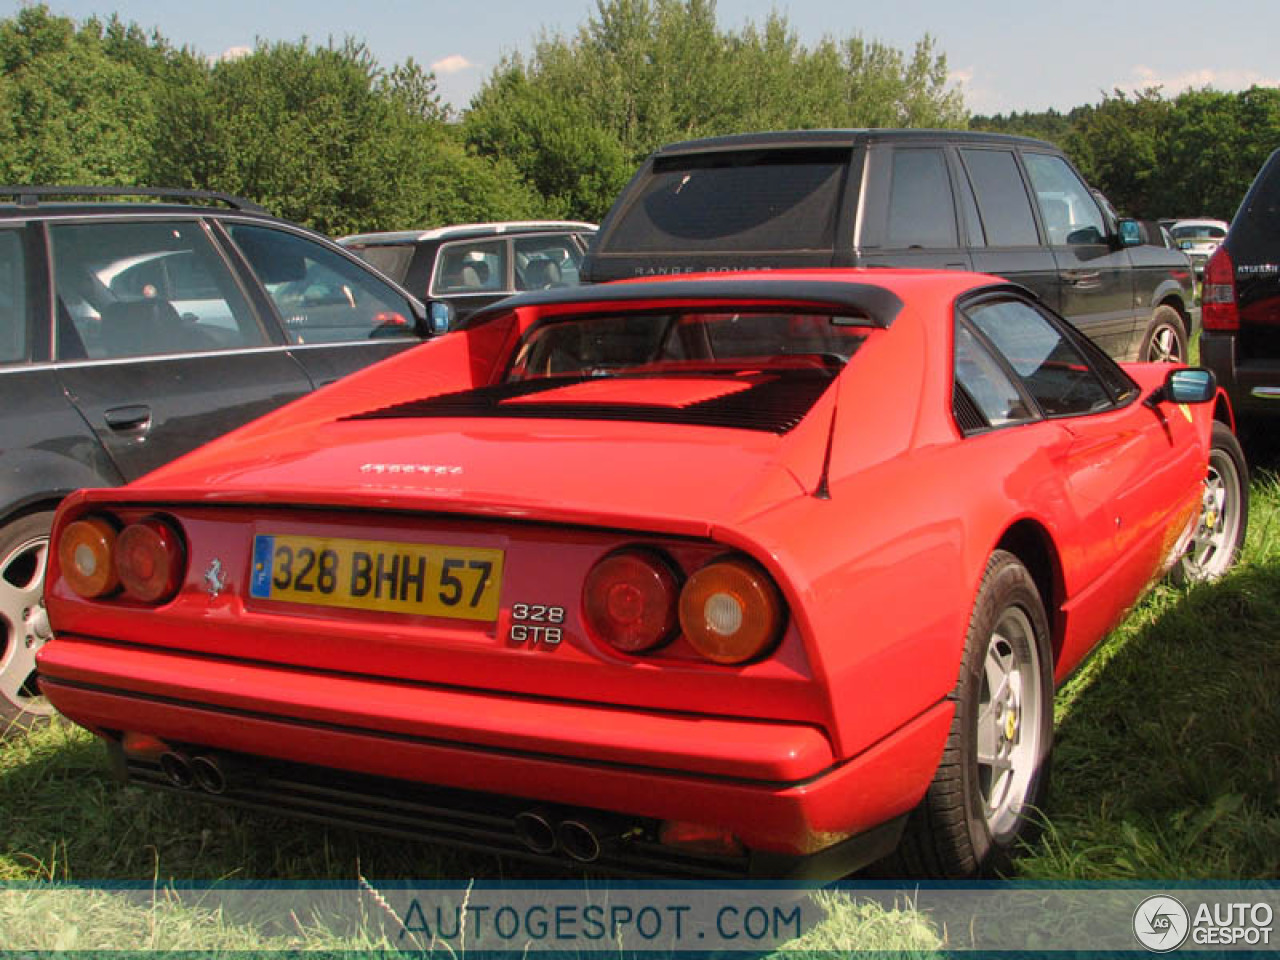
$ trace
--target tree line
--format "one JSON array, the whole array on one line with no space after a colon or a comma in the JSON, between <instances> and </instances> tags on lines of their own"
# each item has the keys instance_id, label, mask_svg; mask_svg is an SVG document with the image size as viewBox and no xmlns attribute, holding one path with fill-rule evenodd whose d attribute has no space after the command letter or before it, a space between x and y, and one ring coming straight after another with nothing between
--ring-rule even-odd
<instances>
[{"instance_id":1,"label":"tree line","mask_svg":"<svg viewBox=\"0 0 1280 960\"><path fill-rule=\"evenodd\" d=\"M1242 92L1223 92L1210 89L1189 90L1168 99L1158 87L1132 93L1117 90L1103 96L1098 104L1077 107L1069 112L1016 113L971 119L971 128L1030 136L1055 142L1064 149L1091 183L1101 189L1121 212L1142 218L1203 217L1230 220L1254 177L1272 151L1280 147L1280 88L1255 86Z\"/></svg>"},{"instance_id":2,"label":"tree line","mask_svg":"<svg viewBox=\"0 0 1280 960\"><path fill-rule=\"evenodd\" d=\"M1271 146L1280 143L1280 91L1257 88L1239 95L1197 90L1166 101L1158 91L1114 95L1071 112L970 118L961 93L949 84L945 57L927 34L908 52L852 34L805 45L781 13L732 31L718 26L714 0L598 0L595 13L571 35L542 35L527 53L509 55L496 66L472 102L458 113L439 99L434 75L412 60L384 68L360 41L263 43L240 58L211 60L117 17L76 22L37 4L0 21L0 182L192 187L238 194L330 234L496 219L551 217L600 219L643 158L662 142L765 129L881 126L995 129L1044 137L1063 145L1090 179L1125 212L1136 215L1229 214Z\"/></svg>"}]
</instances>

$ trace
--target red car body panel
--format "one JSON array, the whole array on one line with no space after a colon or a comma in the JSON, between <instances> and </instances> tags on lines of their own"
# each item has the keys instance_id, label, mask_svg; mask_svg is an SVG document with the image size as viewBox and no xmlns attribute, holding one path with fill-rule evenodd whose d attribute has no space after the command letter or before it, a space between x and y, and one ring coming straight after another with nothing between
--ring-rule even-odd
<instances>
[{"instance_id":1,"label":"red car body panel","mask_svg":"<svg viewBox=\"0 0 1280 960\"><path fill-rule=\"evenodd\" d=\"M1047 556L1056 679L1064 679L1168 565L1199 508L1213 410L1135 403L1088 416L1054 419L963 438L952 416L952 321L957 299L996 280L975 275L881 270L778 273L791 281L843 279L884 286L905 304L888 330L874 330L797 426L784 434L663 423L529 418L348 419L350 414L481 387L500 380L521 337L545 315L590 314L599 303L526 307L424 345L296 402L119 490L78 492L59 511L53 542L70 520L108 506L126 520L159 510L179 520L190 550L184 584L173 602L147 609L126 599L86 601L71 591L51 557L47 603L57 636L39 655L43 689L67 716L108 735L134 731L208 747L663 819L714 823L729 829L750 848L802 854L900 816L920 801L942 753L965 633L987 559L1008 537L1034 538ZM656 546L688 570L729 549L748 554L775 580L790 613L785 632L772 655L729 668L700 659L681 637L655 657L622 654L594 637L581 616L582 583L595 562L623 545ZM262 533L454 544L505 550L500 615L491 623L301 606L249 597L252 537ZM722 384L658 379L631 388L625 382L581 383L528 400L528 408L571 394L604 403L622 396L661 409L724 392ZM553 647L511 641L511 607L518 602L565 609L564 641ZM1129 366L1145 396L1161 384L1166 367ZM226 586L210 595L205 579L216 560ZM669 294L624 309L683 305Z\"/></svg>"}]
</instances>

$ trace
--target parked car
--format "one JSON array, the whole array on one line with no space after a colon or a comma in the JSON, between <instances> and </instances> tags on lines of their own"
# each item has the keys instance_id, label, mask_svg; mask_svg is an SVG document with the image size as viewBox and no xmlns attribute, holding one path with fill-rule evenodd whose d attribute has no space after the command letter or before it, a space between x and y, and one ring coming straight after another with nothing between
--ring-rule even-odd
<instances>
[{"instance_id":1,"label":"parked car","mask_svg":"<svg viewBox=\"0 0 1280 960\"><path fill-rule=\"evenodd\" d=\"M665 145L649 158L615 202L583 267L587 280L761 268L844 266L969 269L999 275L1027 286L1119 360L1182 360L1198 320L1191 275L1182 256L1144 245L1137 222L1116 219L1108 203L1094 194L1058 147L1033 139L975 132L877 129L747 134Z\"/></svg>"},{"instance_id":2,"label":"parked car","mask_svg":"<svg viewBox=\"0 0 1280 960\"><path fill-rule=\"evenodd\" d=\"M1241 204L1221 245L1213 253L1205 270L1204 291L1205 330L1200 343L1201 355L1226 389L1245 428L1261 427L1280 412L1280 151L1275 152L1262 167Z\"/></svg>"},{"instance_id":3,"label":"parked car","mask_svg":"<svg viewBox=\"0 0 1280 960\"><path fill-rule=\"evenodd\" d=\"M51 712L34 687L34 653L49 634L42 598L47 539L53 508L67 493L83 486L110 486L129 481L228 430L360 367L418 343L427 332L424 306L351 255L316 233L273 217L245 200L196 191L52 187L0 187L15 203L0 204L0 479L0 733L12 723ZM156 202L103 202L128 194Z\"/></svg>"},{"instance_id":4,"label":"parked car","mask_svg":"<svg viewBox=\"0 0 1280 960\"><path fill-rule=\"evenodd\" d=\"M38 654L42 688L63 713L99 734L130 781L425 839L648 872L838 876L891 852L900 839L917 870L950 876L1000 867L1043 801L1054 689L1170 565L1192 580L1219 575L1232 562L1247 526L1246 470L1209 372L1152 363L1122 368L1022 288L967 272L794 271L613 284L525 294L476 316L465 328L302 400L122 489L78 492L59 508L47 598L54 637Z\"/></svg>"},{"instance_id":5,"label":"parked car","mask_svg":"<svg viewBox=\"0 0 1280 960\"><path fill-rule=\"evenodd\" d=\"M1220 220L1208 219L1184 219L1175 223L1171 229L1171 234L1180 249L1186 252L1191 259L1197 277L1202 276L1208 259L1221 243L1227 232L1228 224Z\"/></svg>"},{"instance_id":6,"label":"parked car","mask_svg":"<svg viewBox=\"0 0 1280 960\"><path fill-rule=\"evenodd\" d=\"M369 233L339 238L339 242L424 299L448 307L435 313L440 331L457 324L476 311L516 292L578 285L581 260L597 228L595 224L572 221L523 221L459 225L419 231Z\"/></svg>"}]
</instances>

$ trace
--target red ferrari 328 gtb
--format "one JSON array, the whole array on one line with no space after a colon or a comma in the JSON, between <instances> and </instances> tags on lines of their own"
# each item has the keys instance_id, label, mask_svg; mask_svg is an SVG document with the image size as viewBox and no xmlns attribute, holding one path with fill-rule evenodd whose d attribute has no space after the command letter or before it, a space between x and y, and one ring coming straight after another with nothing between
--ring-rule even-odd
<instances>
[{"instance_id":1,"label":"red ferrari 328 gtb","mask_svg":"<svg viewBox=\"0 0 1280 960\"><path fill-rule=\"evenodd\" d=\"M1231 412L1207 371L1156 365L1118 366L1022 289L969 273L794 271L634 282L523 295L489 309L460 330L345 379L120 489L81 491L56 515L46 601L56 637L39 652L41 686L56 708L104 738L119 771L137 782L424 839L662 874L838 876L895 852L897 870L958 876L1001 868L1043 799L1052 737L1052 692L1154 581L1170 570L1188 579L1216 577L1232 563L1247 526L1246 468L1230 428Z\"/></svg>"}]
</instances>

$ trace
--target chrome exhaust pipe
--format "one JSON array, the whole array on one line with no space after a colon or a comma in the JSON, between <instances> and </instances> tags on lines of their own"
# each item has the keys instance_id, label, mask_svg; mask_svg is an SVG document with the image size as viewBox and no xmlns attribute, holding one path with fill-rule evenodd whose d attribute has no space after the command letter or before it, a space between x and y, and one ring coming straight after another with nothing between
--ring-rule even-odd
<instances>
[{"instance_id":1,"label":"chrome exhaust pipe","mask_svg":"<svg viewBox=\"0 0 1280 960\"><path fill-rule=\"evenodd\" d=\"M195 784L207 793L221 795L226 791L228 784L227 777L216 755L208 754L194 757L190 762L190 768Z\"/></svg>"},{"instance_id":2,"label":"chrome exhaust pipe","mask_svg":"<svg viewBox=\"0 0 1280 960\"><path fill-rule=\"evenodd\" d=\"M586 819L567 819L559 823L556 833L556 837L562 850L572 859L585 863L592 863L599 859L604 849L604 845L599 826Z\"/></svg>"},{"instance_id":3,"label":"chrome exhaust pipe","mask_svg":"<svg viewBox=\"0 0 1280 960\"><path fill-rule=\"evenodd\" d=\"M516 836L528 849L539 854L551 854L557 846L556 830L543 812L533 810L519 812L513 819Z\"/></svg>"},{"instance_id":4,"label":"chrome exhaust pipe","mask_svg":"<svg viewBox=\"0 0 1280 960\"><path fill-rule=\"evenodd\" d=\"M170 751L161 755L159 762L162 772L172 785L181 789L190 789L195 783L195 774L190 760L185 754L174 751Z\"/></svg>"}]
</instances>

